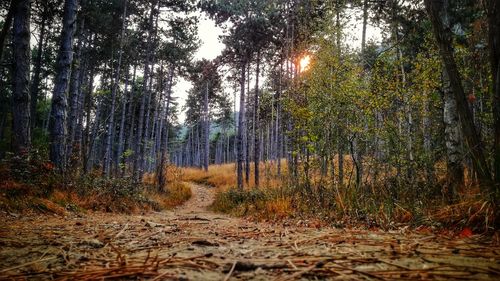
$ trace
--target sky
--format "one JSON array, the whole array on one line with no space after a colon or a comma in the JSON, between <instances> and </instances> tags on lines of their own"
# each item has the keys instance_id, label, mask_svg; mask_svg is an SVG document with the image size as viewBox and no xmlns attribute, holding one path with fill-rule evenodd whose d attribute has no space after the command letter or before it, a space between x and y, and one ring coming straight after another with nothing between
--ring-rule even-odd
<instances>
[{"instance_id":1,"label":"sky","mask_svg":"<svg viewBox=\"0 0 500 281\"><path fill-rule=\"evenodd\" d=\"M214 21L203 16L201 16L198 25L198 35L201 45L195 55L195 59L206 59L210 60L215 58L222 53L225 45L220 42L219 37L224 34L223 30L215 25ZM361 44L362 23L361 19L355 17L351 17L352 19L346 25L348 32L346 41L350 48L355 49L360 48ZM180 78L174 88L173 93L179 103L181 110L184 105L187 98L188 92L192 85L190 82L182 78ZM367 41L372 40L379 43L381 39L381 33L380 29L372 25L368 25L367 30ZM180 123L182 123L185 119L185 113L183 110L178 117Z\"/></svg>"},{"instance_id":2,"label":"sky","mask_svg":"<svg viewBox=\"0 0 500 281\"><path fill-rule=\"evenodd\" d=\"M219 36L223 34L223 30L215 25L214 21L203 16L199 21L198 28L198 36L201 42L201 46L200 47L195 55L195 59L199 60L202 59L206 59L210 60L215 58L220 55L224 48L224 44L219 41ZM180 78L174 88L173 91L174 96L178 98L178 101L181 108L183 107L187 98L188 92L192 85L190 82L182 78ZM183 111L178 118L181 123L185 120L185 112Z\"/></svg>"}]
</instances>

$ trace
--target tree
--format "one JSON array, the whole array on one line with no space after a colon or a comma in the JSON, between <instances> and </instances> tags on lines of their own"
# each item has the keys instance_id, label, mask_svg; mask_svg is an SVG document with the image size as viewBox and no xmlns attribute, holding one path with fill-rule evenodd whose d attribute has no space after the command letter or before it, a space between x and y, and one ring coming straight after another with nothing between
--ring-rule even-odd
<instances>
[{"instance_id":1,"label":"tree","mask_svg":"<svg viewBox=\"0 0 500 281\"><path fill-rule=\"evenodd\" d=\"M76 19L78 4L78 0L65 0L63 20L61 36L56 68L56 75L52 100L50 123L50 159L61 172L65 170L66 129L67 95L68 84L71 74L71 66L73 59L73 42L76 25Z\"/></svg>"},{"instance_id":2,"label":"tree","mask_svg":"<svg viewBox=\"0 0 500 281\"><path fill-rule=\"evenodd\" d=\"M7 15L3 24L2 29L0 32L0 61L2 61L3 57L5 41L7 37L10 28L11 28L14 15L17 11L18 5L19 0L11 0L10 3Z\"/></svg>"},{"instance_id":3,"label":"tree","mask_svg":"<svg viewBox=\"0 0 500 281\"><path fill-rule=\"evenodd\" d=\"M493 103L494 121L494 173L495 179L497 200L500 200L500 2L493 0L489 0L486 2L487 8L487 12L489 32L489 38L490 60L492 80Z\"/></svg>"},{"instance_id":4,"label":"tree","mask_svg":"<svg viewBox=\"0 0 500 281\"><path fill-rule=\"evenodd\" d=\"M457 104L452 91L447 73L443 70L443 84L444 108L443 116L445 127L445 144L447 151L447 174L448 180L447 193L446 195L448 200L451 201L456 197L458 188L462 186L464 179L464 174L462 161L463 157L461 150L461 138L460 123L457 108Z\"/></svg>"},{"instance_id":5,"label":"tree","mask_svg":"<svg viewBox=\"0 0 500 281\"><path fill-rule=\"evenodd\" d=\"M42 64L44 52L45 43L48 39L47 32L47 27L50 23L49 22L51 19L50 15L51 11L48 3L44 2L41 5L39 28L40 29L38 42L36 50L36 55L34 63L34 72L32 76L31 83L32 81L30 93L31 99L31 111L30 109L31 125L30 130L32 131L35 129L37 121L37 113L36 111L38 103L40 89L42 70Z\"/></svg>"},{"instance_id":6,"label":"tree","mask_svg":"<svg viewBox=\"0 0 500 281\"><path fill-rule=\"evenodd\" d=\"M13 28L13 87L12 101L13 106L12 110L13 114L13 147L15 152L19 154L25 154L30 148L31 141L30 128L30 99L29 86L30 78L29 74L30 64L30 23L31 9L29 0L12 1L15 6Z\"/></svg>"},{"instance_id":7,"label":"tree","mask_svg":"<svg viewBox=\"0 0 500 281\"><path fill-rule=\"evenodd\" d=\"M125 0L123 5L122 24L118 53L118 60L112 87L111 94L111 113L110 117L108 121L108 125L105 148L104 163L103 167L104 171L104 175L107 177L110 176L113 151L112 150L112 141L113 141L115 125L114 116L117 92L121 76L121 72L122 64L125 32L127 27L127 0Z\"/></svg>"},{"instance_id":8,"label":"tree","mask_svg":"<svg viewBox=\"0 0 500 281\"><path fill-rule=\"evenodd\" d=\"M151 68L153 57L152 51L153 49L153 42L156 30L156 26L154 22L155 12L158 3L154 4L151 4L151 9L149 14L148 23L148 32L147 47L145 56L144 73L144 80L141 99L139 115L137 134L137 146L135 150L135 154L134 175L136 180L138 181L142 179L143 171L145 148L145 140L144 123L149 121L146 119L145 121L146 101L148 101L149 106L149 99L146 99L150 92L149 89L150 81L152 74Z\"/></svg>"},{"instance_id":9,"label":"tree","mask_svg":"<svg viewBox=\"0 0 500 281\"><path fill-rule=\"evenodd\" d=\"M431 22L433 27L433 31L448 75L456 103L462 129L468 148L471 152L474 168L478 175L478 179L481 185L485 190L494 191L488 163L486 159L483 146L481 140L473 122L472 114L467 104L466 96L463 88L461 76L455 61L449 20L447 8L448 8L448 0L425 0L424 2Z\"/></svg>"}]
</instances>

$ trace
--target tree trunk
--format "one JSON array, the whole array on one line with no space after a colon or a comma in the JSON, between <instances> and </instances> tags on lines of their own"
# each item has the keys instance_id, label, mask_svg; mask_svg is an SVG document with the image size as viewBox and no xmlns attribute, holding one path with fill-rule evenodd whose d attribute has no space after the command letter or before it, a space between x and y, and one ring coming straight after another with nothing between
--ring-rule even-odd
<instances>
[{"instance_id":1,"label":"tree trunk","mask_svg":"<svg viewBox=\"0 0 500 281\"><path fill-rule=\"evenodd\" d=\"M432 145L432 141L431 120L430 115L431 117L430 100L429 93L426 93L423 108L422 124L423 136L423 146L426 160L425 161L426 174L426 178L429 184L433 184L436 178L434 166L435 161L435 157L433 156Z\"/></svg>"},{"instance_id":2,"label":"tree trunk","mask_svg":"<svg viewBox=\"0 0 500 281\"><path fill-rule=\"evenodd\" d=\"M14 18L14 14L18 12L17 10L18 4L20 0L11 0L8 12L4 20L4 23L1 31L0 32L0 63L3 59L3 52L5 44L5 41L7 37L10 27L11 29L12 22Z\"/></svg>"},{"instance_id":3,"label":"tree trunk","mask_svg":"<svg viewBox=\"0 0 500 281\"><path fill-rule=\"evenodd\" d=\"M450 81L457 107L463 133L471 153L474 168L478 175L479 182L484 191L490 192L494 191L489 166L485 157L483 145L474 125L471 111L468 105L462 83L461 76L454 58L454 51L452 43L451 32L446 11L444 7L448 0L425 0L425 5L431 21L438 46Z\"/></svg>"},{"instance_id":4,"label":"tree trunk","mask_svg":"<svg viewBox=\"0 0 500 281\"><path fill-rule=\"evenodd\" d=\"M164 169L167 159L169 135L169 129L168 118L170 114L170 106L174 72L174 67L173 65L170 71L169 78L167 82L168 84L166 88L167 93L167 97L166 106L163 118L164 118L165 127L162 134L162 139L160 147L160 159L157 170L158 186L159 190L164 191L166 186L167 182L166 176L164 172Z\"/></svg>"},{"instance_id":5,"label":"tree trunk","mask_svg":"<svg viewBox=\"0 0 500 281\"><path fill-rule=\"evenodd\" d=\"M243 145L243 137L244 137L243 133L245 125L244 121L245 117L245 90L246 66L246 62L242 62L241 68L240 87L240 109L238 119L237 145L237 181L238 189L243 190L243 164L244 160Z\"/></svg>"},{"instance_id":6,"label":"tree trunk","mask_svg":"<svg viewBox=\"0 0 500 281\"><path fill-rule=\"evenodd\" d=\"M498 0L489 0L487 3L487 8L489 31L489 44L490 54L491 74L493 78L492 85L493 92L494 120L494 170L497 202L500 202L500 4Z\"/></svg>"},{"instance_id":7,"label":"tree trunk","mask_svg":"<svg viewBox=\"0 0 500 281\"><path fill-rule=\"evenodd\" d=\"M31 88L31 108L30 112L31 118L30 123L31 121L31 131L33 131L36 126L37 119L36 112L37 108L38 96L40 89L40 83L41 79L40 77L42 68L42 64L44 41L46 32L47 12L47 5L43 5L44 9L42 13L42 17L40 25L40 31L36 57L34 64L34 71Z\"/></svg>"},{"instance_id":8,"label":"tree trunk","mask_svg":"<svg viewBox=\"0 0 500 281\"><path fill-rule=\"evenodd\" d=\"M64 6L63 25L60 40L60 45L56 67L56 77L54 83L54 88L52 100L51 113L49 128L50 134L50 159L62 173L65 167L65 152L66 122L67 100L66 95L68 86L68 82L71 75L71 66L73 59L73 42L76 24L76 19L78 4L78 0L66 0Z\"/></svg>"},{"instance_id":9,"label":"tree trunk","mask_svg":"<svg viewBox=\"0 0 500 281\"><path fill-rule=\"evenodd\" d=\"M76 132L78 124L79 106L80 97L83 93L81 87L81 77L82 71L81 67L82 49L83 41L85 37L84 33L85 23L83 17L78 24L77 35L74 37L78 37L78 42L76 45L75 53L73 60L71 75L69 97L70 97L69 101L69 120L67 126L68 128L67 149L66 154L68 159L69 165L73 165L72 161L74 158L73 150L77 144L75 141ZM79 4L84 5L84 0Z\"/></svg>"},{"instance_id":10,"label":"tree trunk","mask_svg":"<svg viewBox=\"0 0 500 281\"><path fill-rule=\"evenodd\" d=\"M119 51L117 68L116 70L111 93L111 113L110 117L108 121L108 127L106 139L104 159L104 164L103 168L105 177L109 177L112 158L113 154L112 143L114 138L115 126L114 118L115 114L116 100L116 95L118 88L120 80L122 60L123 56L123 52L125 32L127 25L127 0L125 0L124 5L122 17L122 26L119 44Z\"/></svg>"},{"instance_id":11,"label":"tree trunk","mask_svg":"<svg viewBox=\"0 0 500 281\"><path fill-rule=\"evenodd\" d=\"M125 124L127 108L128 98L127 100L128 95L129 77L129 71L128 66L125 74L126 78L124 91L122 95L121 114L119 130L118 143L118 147L117 154L115 160L116 161L115 166L114 172L117 176L119 174L118 171L121 170L121 165L124 165L123 156L125 137Z\"/></svg>"},{"instance_id":12,"label":"tree trunk","mask_svg":"<svg viewBox=\"0 0 500 281\"><path fill-rule=\"evenodd\" d=\"M127 114L128 131L127 146L127 150L135 150L137 147L137 138L135 138L135 126L136 108L135 91L136 79L137 69L137 65L134 65L133 75L132 80L129 97L129 104ZM135 157L129 157L125 163L128 163L129 169ZM122 170L122 176L125 171L125 169Z\"/></svg>"},{"instance_id":13,"label":"tree trunk","mask_svg":"<svg viewBox=\"0 0 500 281\"><path fill-rule=\"evenodd\" d=\"M91 69L87 75L86 73L88 69L89 62L89 58L87 57L81 72L79 80L80 80L79 84L83 86L83 81L86 80L84 87L80 87L79 92L79 99L77 102L76 127L74 128L73 149L77 150L72 154L77 156L77 163L74 163L78 166L81 166L81 162L83 161L83 153L84 149L83 136L84 124L85 100L91 98L93 87L93 82L95 75L95 70Z\"/></svg>"},{"instance_id":14,"label":"tree trunk","mask_svg":"<svg viewBox=\"0 0 500 281\"><path fill-rule=\"evenodd\" d=\"M284 63L280 62L279 81L277 98L276 121L276 147L277 169L277 176L280 177L281 175L281 164L283 148L283 140L282 121L281 98L283 83L283 64Z\"/></svg>"},{"instance_id":15,"label":"tree trunk","mask_svg":"<svg viewBox=\"0 0 500 281\"><path fill-rule=\"evenodd\" d=\"M209 158L210 138L210 127L209 106L209 97L208 99L209 91L209 86L207 81L206 88L206 89L204 97L204 146L204 166L205 172L208 172L209 162Z\"/></svg>"},{"instance_id":16,"label":"tree trunk","mask_svg":"<svg viewBox=\"0 0 500 281\"><path fill-rule=\"evenodd\" d=\"M141 157L142 165L142 173L148 170L146 165L148 160L149 160L146 156L148 152L148 149L151 149L150 134L151 109L155 106L151 104L154 103L156 92L153 93L152 87L153 83L154 70L153 68L150 74L149 88L147 91L146 111L144 123L144 130L143 141L144 145L142 151ZM154 67L154 62L152 62L151 66Z\"/></svg>"},{"instance_id":17,"label":"tree trunk","mask_svg":"<svg viewBox=\"0 0 500 281\"><path fill-rule=\"evenodd\" d=\"M134 172L134 177L136 181L141 181L143 173L144 147L145 146L144 139L144 134L143 130L145 121L144 117L146 102L146 96L148 93L148 85L150 73L150 66L152 62L152 46L154 23L154 12L156 5L152 5L148 21L149 25L149 30L148 34L146 56L144 70L143 88L142 90L138 124L137 133L137 144L134 150L135 157Z\"/></svg>"},{"instance_id":18,"label":"tree trunk","mask_svg":"<svg viewBox=\"0 0 500 281\"><path fill-rule=\"evenodd\" d=\"M259 186L259 175L260 153L259 134L260 130L259 129L259 87L260 65L260 51L257 52L256 69L256 76L254 108L254 120L253 124L254 128L254 167L255 187L258 188Z\"/></svg>"},{"instance_id":19,"label":"tree trunk","mask_svg":"<svg viewBox=\"0 0 500 281\"><path fill-rule=\"evenodd\" d=\"M92 132L91 127L92 128L91 122L92 100L92 95L94 80L94 73L95 69L94 68L90 71L90 75L88 85L88 91L85 100L85 120L86 126L84 136L85 134L84 140L84 144L81 150L83 163L83 170L84 174L87 174L89 166L88 165L91 147L93 140L91 137ZM98 116L99 112L96 112L96 119Z\"/></svg>"},{"instance_id":20,"label":"tree trunk","mask_svg":"<svg viewBox=\"0 0 500 281\"><path fill-rule=\"evenodd\" d=\"M250 104L250 62L247 67L247 73L246 71L247 79L247 87L246 91L248 94L248 98L245 105L247 109L245 119L246 122L245 135L245 182L247 186L249 185L250 173L250 151L251 145L253 142L251 141L250 126L250 120L253 120L252 116L250 116L251 109ZM252 126L252 130L254 130L255 129L254 124L251 124ZM256 112L252 112L253 115Z\"/></svg>"},{"instance_id":21,"label":"tree trunk","mask_svg":"<svg viewBox=\"0 0 500 281\"><path fill-rule=\"evenodd\" d=\"M443 71L443 83L444 105L444 110L443 115L445 127L445 142L447 153L447 189L445 193L446 198L450 203L456 197L458 188L463 184L464 177L462 159L460 130L459 117L457 111L457 105L450 85L450 81L446 72L447 71Z\"/></svg>"},{"instance_id":22,"label":"tree trunk","mask_svg":"<svg viewBox=\"0 0 500 281\"><path fill-rule=\"evenodd\" d=\"M30 70L30 19L31 15L30 10L30 0L19 0L15 9L14 15L13 34L13 76L12 109L13 135L12 146L17 155L27 153L30 148L31 143L30 128L30 99L29 84L30 80L29 76Z\"/></svg>"}]
</instances>

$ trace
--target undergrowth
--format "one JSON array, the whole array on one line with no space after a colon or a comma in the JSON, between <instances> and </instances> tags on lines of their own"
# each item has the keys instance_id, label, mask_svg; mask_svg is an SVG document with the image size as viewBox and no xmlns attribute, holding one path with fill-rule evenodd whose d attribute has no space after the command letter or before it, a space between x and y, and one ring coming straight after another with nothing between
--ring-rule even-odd
<instances>
[{"instance_id":1,"label":"undergrowth","mask_svg":"<svg viewBox=\"0 0 500 281\"><path fill-rule=\"evenodd\" d=\"M0 210L8 212L18 212L31 211L45 213L54 213L63 215L69 212L84 212L88 210L97 211L125 213L134 213L155 210L170 209L183 203L191 197L190 187L181 182L168 183L166 188L160 193L155 186L145 181L136 184L131 178L104 178L97 172L77 177L65 178L56 173L53 165L35 153L22 157L12 155L0 163Z\"/></svg>"},{"instance_id":2,"label":"undergrowth","mask_svg":"<svg viewBox=\"0 0 500 281\"><path fill-rule=\"evenodd\" d=\"M208 173L198 169L184 169L184 179L220 188L211 209L215 211L240 216L248 216L259 220L278 221L291 219L302 220L319 220L327 224L342 227L357 225L370 228L393 229L405 226L430 229L457 229L470 228L479 233L498 229L498 222L495 221L497 208L494 204L482 196L478 187L469 183L461 189L455 201L451 203L445 200L442 193L444 183L436 182L430 184L423 179L416 179L412 181L405 181L400 178L386 177L370 184L366 183L361 187L356 187L354 183L347 181L343 185L324 179L318 180L314 179L306 183L301 179L293 180L285 176L281 183L275 178L269 186L265 182L258 189L250 184L242 190L236 189L236 178L233 165L211 166ZM216 184L220 178L222 173L225 178L220 186Z\"/></svg>"},{"instance_id":3,"label":"undergrowth","mask_svg":"<svg viewBox=\"0 0 500 281\"><path fill-rule=\"evenodd\" d=\"M357 225L362 225L369 228L394 229L402 226L421 227L428 227L432 229L462 229L467 226L477 232L486 232L499 228L495 223L495 206L478 195L468 195L456 203L446 204L439 200L429 200L424 204L409 204L387 198L381 200L344 197L340 206L332 191L328 200L323 201L313 196L306 198L294 192L294 188L288 188L281 189L274 188L264 189L248 189L240 190L233 188L217 193L212 209L218 212L227 213L238 216L250 216L259 220L278 221L285 219L318 219L333 226L342 227Z\"/></svg>"}]
</instances>

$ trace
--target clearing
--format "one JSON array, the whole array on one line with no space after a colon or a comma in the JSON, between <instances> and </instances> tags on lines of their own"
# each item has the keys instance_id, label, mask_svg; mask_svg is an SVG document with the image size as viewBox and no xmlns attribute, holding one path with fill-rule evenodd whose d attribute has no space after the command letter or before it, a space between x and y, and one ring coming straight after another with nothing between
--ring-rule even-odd
<instances>
[{"instance_id":1,"label":"clearing","mask_svg":"<svg viewBox=\"0 0 500 281\"><path fill-rule=\"evenodd\" d=\"M201 185L191 184L193 196L186 204L172 211L150 213L141 215L126 215L102 213L92 213L64 217L43 215L23 216L4 214L0 222L0 280L22 279L90 280L108 277L121 279L184 280L291 280L295 279L383 280L406 279L423 280L500 280L500 247L481 237L458 238L418 233L405 229L389 232L354 229L310 228L288 223L278 224L259 223L214 213L206 210L213 200L215 190Z\"/></svg>"}]
</instances>

